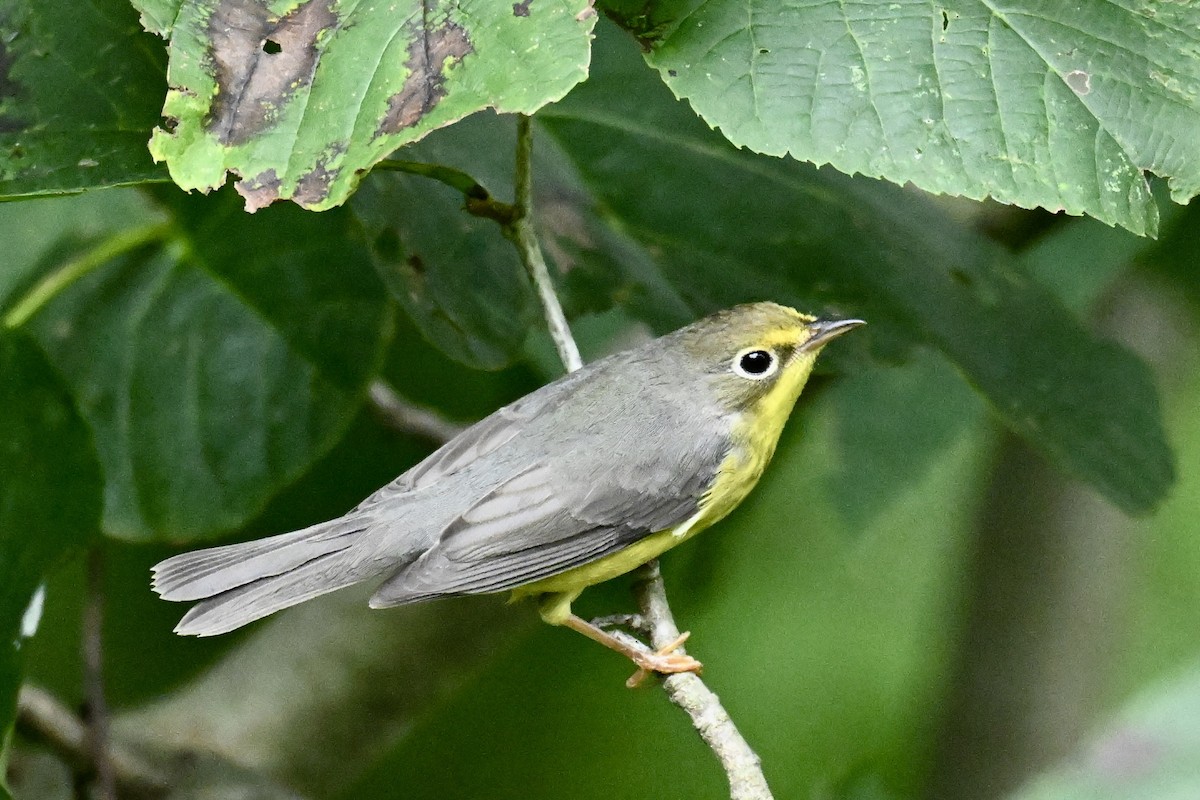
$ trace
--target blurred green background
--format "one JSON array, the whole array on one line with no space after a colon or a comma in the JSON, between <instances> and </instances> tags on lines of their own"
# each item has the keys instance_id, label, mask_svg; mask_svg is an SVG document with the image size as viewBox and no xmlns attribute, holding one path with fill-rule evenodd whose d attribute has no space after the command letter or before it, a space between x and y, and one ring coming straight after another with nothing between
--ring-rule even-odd
<instances>
[{"instance_id":1,"label":"blurred green background","mask_svg":"<svg viewBox=\"0 0 1200 800\"><path fill-rule=\"evenodd\" d=\"M1154 367L1180 475L1167 501L1149 518L1130 519L1043 462L1000 428L949 367L929 353L817 380L796 411L763 484L730 520L666 557L663 569L678 618L694 635L691 648L706 664L705 677L760 754L777 797L839 798L980 797L1003 795L1105 732L1123 705L1194 671L1200 650L1200 414L1200 361L1195 310L1158 269L1160 257L1200 236L1200 215L1188 212L1164 241L1110 275L1087 306L1097 325L1131 343ZM464 666L443 662L438 652L419 653L428 671L452 671L456 680L410 718L384 700L375 719L371 697L312 717L280 711L259 735L287 740L290 762L273 765L283 782L328 797L721 797L725 779L679 712L654 688L631 692L621 685L629 668L615 656L567 632L532 624L532 609L479 601L449 604L446 636L475 615L501 620L501 633ZM194 690L191 680L264 635L255 629L215 640L180 639L169 632L181 610L152 596L146 578L150 564L178 548L108 541L103 546L107 568L106 677L117 714ZM229 540L280 531L340 513L428 451L429 444L394 433L363 409L328 455ZM526 362L499 372L472 371L439 355L402 316L391 338L385 371L400 393L466 420L533 389L546 377L549 344L535 333ZM81 702L79 642L84 568L78 558L53 574L41 630L27 645L27 675L73 705ZM347 669L384 682L394 679L376 663L329 664L331 690L315 655L302 679L290 668L290 648L321 650L320 633L314 644L289 636L277 677L268 647L241 680L252 689L279 681L283 692L339 695ZM141 204L112 193L0 207L8 221L37 206L43 210L23 227L82 225L120 203ZM441 616L441 606L377 614L353 603L314 617L356 636L357 617L382 616L401 624L409 613ZM584 352L597 353L624 323L611 312L578 320ZM626 580L589 591L579 606L590 615L631 608ZM361 745L360 759L321 758L324 733L333 727ZM1115 793L1049 793L1046 797L1165 797L1129 787ZM239 719L246 698L234 695L209 713ZM1197 760L1173 765L1196 787ZM1060 220L1049 237L1092 223ZM865 457L852 443L864 439L878 455Z\"/></svg>"},{"instance_id":2,"label":"blurred green background","mask_svg":"<svg viewBox=\"0 0 1200 800\"><path fill-rule=\"evenodd\" d=\"M1173 206L1153 182L1161 223L1157 240L1061 214L941 197L734 148L672 96L629 36L602 24L588 83L535 117L536 223L585 359L595 357L738 301L769 298L821 313L864 315L871 325L831 347L795 412L760 488L725 522L668 554L662 565L673 608L709 683L760 757L776 797L821 800L1180 800L1200 795L1200 206ZM389 427L367 398L374 381L456 423L477 419L554 378L560 370L522 266L492 221L466 215L457 191L412 175L374 171L346 207L315 215L281 203L248 217L232 189L185 197L140 150L127 187L0 204L1 357L29 369L0 374L0 390L21 412L0 417L0 445L14 441L0 489L0 611L14 644L0 655L0 707L23 675L76 710L84 704L80 643L89 563L103 563L104 675L117 739L171 765L174 797L453 798L726 798L726 779L685 718L656 687L625 690L629 664L575 634L538 624L532 608L479 597L371 613L360 590L323 598L219 639L181 639L170 632L184 610L151 594L149 566L176 551L292 530L339 515L433 450L433 441ZM503 199L512 197L512 118L480 113L403 151L406 158L462 168ZM7 771L16 800L84 796L88 769L62 762L39 732L18 723ZM128 79L134 139L157 122L164 54L124 3L103 0L91 13L120 16L122 38L152 65ZM576 606L586 616L633 610L628 579L591 589ZM48 574L41 628L25 642L14 625L42 573ZM84 450L77 464L48 444Z\"/></svg>"}]
</instances>

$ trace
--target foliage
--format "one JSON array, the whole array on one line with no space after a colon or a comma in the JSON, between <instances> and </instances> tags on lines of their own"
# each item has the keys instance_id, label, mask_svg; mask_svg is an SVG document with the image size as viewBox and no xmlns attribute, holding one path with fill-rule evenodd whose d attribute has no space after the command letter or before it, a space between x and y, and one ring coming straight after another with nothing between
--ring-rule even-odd
<instances>
[{"instance_id":1,"label":"foliage","mask_svg":"<svg viewBox=\"0 0 1200 800\"><path fill-rule=\"evenodd\" d=\"M650 59L677 96L688 99L700 115L734 142L762 153L793 156L844 171L912 183L926 190L1086 214L1141 234L1157 230L1157 212L1141 171L1171 177L1173 197L1184 203L1200 190L1198 143L1191 133L1200 122L1193 10L1179 4L1088 1L1069 6L1046 0L963 0L934 5L916 0L845 7L828 4L797 6L778 1L755 4L748 12L735 4L676 0L649 5L650 12L631 20L651 47Z\"/></svg>"},{"instance_id":2,"label":"foliage","mask_svg":"<svg viewBox=\"0 0 1200 800\"><path fill-rule=\"evenodd\" d=\"M170 37L169 91L163 109L166 124L155 132L150 151L169 165L175 182L185 189L212 189L224 184L227 171L243 178L236 184L250 211L280 199L291 199L307 208L322 209L344 202L363 172L398 147L483 108L529 113L561 96L584 77L593 15L581 16L585 0L549 0L511 4L479 0L377 4L338 0L255 2L233 0L135 0L152 30Z\"/></svg>"},{"instance_id":3,"label":"foliage","mask_svg":"<svg viewBox=\"0 0 1200 800\"><path fill-rule=\"evenodd\" d=\"M0 447L9 475L0 487L0 680L0 743L7 739L11 729L25 641L32 633L40 613L41 596L34 597L44 574L63 563L71 552L89 543L98 531L101 486L100 473L87 430L72 405L71 399L42 353L25 335L6 331L0 335ZM46 502L57 495L69 498L67 502ZM10 471L20 468L19 479Z\"/></svg>"},{"instance_id":4,"label":"foliage","mask_svg":"<svg viewBox=\"0 0 1200 800\"><path fill-rule=\"evenodd\" d=\"M383 384L453 419L478 418L555 374L535 295L517 255L483 207L513 196L513 120L493 111L535 113L535 225L584 353L592 356L730 304L764 298L871 323L830 351L760 490L729 523L666 559L667 583L719 693L760 754L779 797L918 797L939 768L947 702L968 649L960 635L981 569L973 560L987 502L1036 505L1037 497L1008 496L993 461L1014 435L1061 470L1056 485L1096 492L1137 521L1139 565L1115 603L1140 622L1115 638L1145 644L1134 658L1111 660L1111 702L1200 651L1188 621L1198 609L1194 467L1195 341L1197 208L1176 209L1200 191L1200 12L1185 3L985 1L737 5L727 0L608 0L595 12L585 0L374 2L335 0L9 0L0 7L0 200L0 235L0 741L11 730L21 670L77 702L78 565L61 566L86 545L109 554L107 657L119 737L187 748L178 720L214 755L202 771L237 785L244 768L314 797L718 796L722 781L682 722L654 693L626 694L609 655L551 629L528 633L525 610L468 602L365 619L362 604L317 603L231 642L185 642L168 632L179 610L149 596L145 567L182 544L274 534L339 514L415 461L429 443L388 431L372 413L368 390ZM1154 799L1194 783L1195 735L1168 701L1135 712L1174 755L1143 782L1102 796ZM1040 800L1099 796L1069 767L1016 796ZM47 580L49 611L41 634L25 643L19 626L36 587ZM621 586L593 589L582 602L598 615L627 607ZM30 786L27 759L13 766L17 789ZM1011 206L1090 215L1080 221Z\"/></svg>"}]
</instances>

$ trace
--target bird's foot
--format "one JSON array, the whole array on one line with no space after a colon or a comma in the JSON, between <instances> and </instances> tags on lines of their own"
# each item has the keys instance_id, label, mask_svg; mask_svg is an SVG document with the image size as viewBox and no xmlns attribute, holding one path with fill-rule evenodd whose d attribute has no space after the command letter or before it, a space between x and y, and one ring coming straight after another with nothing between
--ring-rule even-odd
<instances>
[{"instance_id":1,"label":"bird's foot","mask_svg":"<svg viewBox=\"0 0 1200 800\"><path fill-rule=\"evenodd\" d=\"M629 657L640 667L625 683L628 688L637 688L648 678L651 673L672 674L687 672L698 673L702 668L702 663L689 655L675 652L690 636L690 632L684 632L674 641L655 651L638 652Z\"/></svg>"}]
</instances>

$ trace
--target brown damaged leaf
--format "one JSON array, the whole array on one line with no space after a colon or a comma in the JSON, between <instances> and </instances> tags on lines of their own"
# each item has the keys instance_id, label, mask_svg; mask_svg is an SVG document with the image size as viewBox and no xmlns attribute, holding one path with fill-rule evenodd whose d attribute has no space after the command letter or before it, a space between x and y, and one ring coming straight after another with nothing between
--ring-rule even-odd
<instances>
[{"instance_id":1,"label":"brown damaged leaf","mask_svg":"<svg viewBox=\"0 0 1200 800\"><path fill-rule=\"evenodd\" d=\"M465 30L447 18L439 26L430 28L424 20L415 20L408 28L413 38L409 48L409 57L406 64L410 72L400 92L389 98L388 111L377 131L377 135L397 132L414 125L446 96L444 69L448 59L460 60L475 50Z\"/></svg>"},{"instance_id":2,"label":"brown damaged leaf","mask_svg":"<svg viewBox=\"0 0 1200 800\"><path fill-rule=\"evenodd\" d=\"M560 98L587 74L593 23L575 19L588 0L521 0L527 15L514 15L511 0L386 0L134 0L135 4L175 2L178 12L170 29L169 89L150 148L155 160L166 161L176 184L185 189L207 191L225 184L232 176L251 211L285 198L317 211L342 203L371 167L397 148L486 107L502 113L531 113Z\"/></svg>"},{"instance_id":3,"label":"brown damaged leaf","mask_svg":"<svg viewBox=\"0 0 1200 800\"><path fill-rule=\"evenodd\" d=\"M294 200L302 205L316 203L328 195L330 184L337 176L337 171L330 168L330 164L337 158L346 152L348 145L344 142L338 142L332 146L326 154L317 163L314 168L300 177L295 191L293 195Z\"/></svg>"},{"instance_id":4,"label":"brown damaged leaf","mask_svg":"<svg viewBox=\"0 0 1200 800\"><path fill-rule=\"evenodd\" d=\"M208 33L212 43L211 56L215 66L218 90L207 127L225 145L241 145L271 126L276 115L298 88L310 85L318 60L318 37L337 23L332 0L312 0L281 18L272 18L265 6L254 0L230 0L217 5L209 21Z\"/></svg>"},{"instance_id":5,"label":"brown damaged leaf","mask_svg":"<svg viewBox=\"0 0 1200 800\"><path fill-rule=\"evenodd\" d=\"M244 198L246 211L252 213L268 206L279 198L279 189L281 182L275 170L270 169L251 178L238 181L235 185L237 192Z\"/></svg>"},{"instance_id":6,"label":"brown damaged leaf","mask_svg":"<svg viewBox=\"0 0 1200 800\"><path fill-rule=\"evenodd\" d=\"M337 176L337 171L330 168L330 163L346 152L347 146L343 141L332 146L327 154L319 160L314 168L300 177L292 196L294 200L302 205L318 202L328 194L330 184ZM280 189L282 181L274 169L269 169L251 178L238 181L235 185L236 191L244 198L246 211L252 213L271 204L280 198Z\"/></svg>"}]
</instances>

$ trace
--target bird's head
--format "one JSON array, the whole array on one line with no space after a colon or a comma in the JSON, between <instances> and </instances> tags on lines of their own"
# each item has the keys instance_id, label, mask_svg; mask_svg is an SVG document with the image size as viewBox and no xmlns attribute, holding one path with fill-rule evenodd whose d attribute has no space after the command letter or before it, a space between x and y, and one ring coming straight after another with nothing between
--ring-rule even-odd
<instances>
[{"instance_id":1,"label":"bird's head","mask_svg":"<svg viewBox=\"0 0 1200 800\"><path fill-rule=\"evenodd\" d=\"M865 323L856 319L832 320L820 319L774 303L762 302L736 306L702 319L678 332L678 341L682 350L715 389L722 405L731 412L758 409L789 412L808 378L820 351L832 339Z\"/></svg>"}]
</instances>

